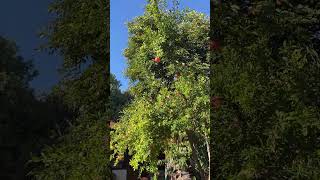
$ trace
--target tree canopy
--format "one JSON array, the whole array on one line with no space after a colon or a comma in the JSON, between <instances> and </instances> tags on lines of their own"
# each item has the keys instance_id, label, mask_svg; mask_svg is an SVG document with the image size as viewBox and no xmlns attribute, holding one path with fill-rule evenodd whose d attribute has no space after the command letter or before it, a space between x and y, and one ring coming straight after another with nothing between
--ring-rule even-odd
<instances>
[{"instance_id":1,"label":"tree canopy","mask_svg":"<svg viewBox=\"0 0 320 180\"><path fill-rule=\"evenodd\" d=\"M56 17L40 35L49 41L42 47L50 52L62 54L63 60L63 65L62 72L64 77L56 89L56 93L61 96L63 101L75 114L69 126L64 132L54 143L45 148L39 156L34 156L33 162L37 164L30 174L39 179L108 179L110 176L108 149L109 133L107 122L109 121L111 112L109 103L110 93L110 86L109 82L113 83L113 91L118 91L118 83L112 75L110 80L108 59L109 57L109 26L108 22L109 2L102 0L81 0L77 1L69 0L58 0L53 2L50 8L50 12L55 13ZM126 101L120 100L123 104ZM122 98L118 93L117 96Z\"/></svg>"},{"instance_id":2,"label":"tree canopy","mask_svg":"<svg viewBox=\"0 0 320 180\"><path fill-rule=\"evenodd\" d=\"M57 53L63 56L62 79L49 94L37 98L28 83L37 75L32 62L21 57L15 43L0 37L0 132L1 161L0 179L22 179L29 170L29 178L45 180L76 179L111 179L110 162L118 162L130 156L130 166L141 173L150 172L156 179L160 167L165 166L167 175L172 176L176 173L186 171L200 180L219 179L320 179L320 173L320 43L320 2L314 0L296 1L277 0L243 1L211 1L211 20L204 14L188 9L179 9L179 1L173 0L174 7L169 8L167 0L148 0L144 14L127 23L129 35L127 47L124 51L127 62L126 76L130 79L131 86L127 92L121 92L120 83L109 71L109 2L104 0L55 0L49 9L56 17L39 35L48 42L41 47L52 53ZM109 127L110 120L115 123L111 133Z\"/></svg>"},{"instance_id":3,"label":"tree canopy","mask_svg":"<svg viewBox=\"0 0 320 180\"><path fill-rule=\"evenodd\" d=\"M41 122L41 115L37 108L40 103L35 98L32 90L29 86L29 82L38 74L34 69L32 60L28 61L19 55L18 46L13 42L0 36L0 115L0 141L1 155L0 153L1 164L3 168L0 173L2 178L19 178L24 176L23 166L28 156L27 152L37 146L37 140L39 140L38 136L47 133L42 129L46 124ZM13 172L6 171L8 168ZM32 124L36 121L36 125ZM16 171L16 169L20 169L20 171Z\"/></svg>"},{"instance_id":4,"label":"tree canopy","mask_svg":"<svg viewBox=\"0 0 320 180\"><path fill-rule=\"evenodd\" d=\"M127 150L131 156L130 164L137 170L156 173L160 164L166 163L168 173L177 170L188 170L193 169L194 173L198 173L203 178L208 176L209 168L209 109L209 60L208 56L209 24L209 18L205 15L192 10L185 10L181 11L176 8L168 9L163 1L150 1L146 6L145 14L128 23L129 36L128 47L123 53L127 58L128 67L126 73L131 80L132 85L129 91L133 98L129 106L125 108L119 122L112 133L111 142L114 157L120 159ZM161 161L159 157L161 153L165 153L165 159Z\"/></svg>"},{"instance_id":5,"label":"tree canopy","mask_svg":"<svg viewBox=\"0 0 320 180\"><path fill-rule=\"evenodd\" d=\"M212 96L217 96L223 99L223 104L221 109L212 112L211 120L212 124L212 146L213 178L226 179L319 179L320 175L319 152L319 111L320 70L319 61L319 39L316 35L319 31L319 1L263 1L250 2L230 1L214 5L212 37L213 42L221 44L221 49L212 51L211 78L211 90Z\"/></svg>"}]
</instances>

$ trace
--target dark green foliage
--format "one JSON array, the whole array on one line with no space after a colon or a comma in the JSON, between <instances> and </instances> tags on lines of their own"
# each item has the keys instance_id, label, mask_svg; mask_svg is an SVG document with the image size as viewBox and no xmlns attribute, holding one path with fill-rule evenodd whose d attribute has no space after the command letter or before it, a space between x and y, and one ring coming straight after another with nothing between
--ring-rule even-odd
<instances>
[{"instance_id":1,"label":"dark green foliage","mask_svg":"<svg viewBox=\"0 0 320 180\"><path fill-rule=\"evenodd\" d=\"M35 167L30 174L37 179L106 179L109 175L108 168L108 160L107 143L108 133L107 124L108 116L107 111L107 95L109 84L107 84L106 74L101 66L97 64L92 64L77 78L65 80L56 88L54 92L59 95L63 103L75 113L74 118L70 120L69 126L65 129L55 141L54 145L46 147L41 153L40 157L32 159Z\"/></svg>"},{"instance_id":2,"label":"dark green foliage","mask_svg":"<svg viewBox=\"0 0 320 180\"><path fill-rule=\"evenodd\" d=\"M34 70L33 67L32 61L25 61L22 57L18 55L18 51L17 47L14 42L12 42L2 37L0 37L0 48L1 52L0 57L0 64L0 76L1 80L0 89L1 92L5 92L5 90L12 88L18 88L18 87L27 89L28 85L29 81L30 81L37 75L37 71Z\"/></svg>"},{"instance_id":3,"label":"dark green foliage","mask_svg":"<svg viewBox=\"0 0 320 180\"><path fill-rule=\"evenodd\" d=\"M69 69L77 69L83 63L92 60L95 62L106 63L109 55L109 44L107 41L109 38L109 4L107 0L56 0L49 8L49 12L56 14L57 18L50 24L44 32L39 35L49 39L49 43L43 47L46 48L51 52L58 52L64 57L64 68Z\"/></svg>"},{"instance_id":4,"label":"dark green foliage","mask_svg":"<svg viewBox=\"0 0 320 180\"><path fill-rule=\"evenodd\" d=\"M56 0L50 7L50 12L55 13L57 17L41 35L48 39L48 43L43 47L54 53L60 53L64 58L62 71L64 74L64 78L57 87L56 93L60 95L65 105L72 110L75 114L68 127L56 141L55 144L44 149L39 157L34 159L34 163L38 162L37 166L29 173L38 179L106 179L110 178L108 148L109 135L107 124L110 118L108 101L110 93L109 76L109 45L108 40L109 30L108 23L109 3L104 0Z\"/></svg>"},{"instance_id":5,"label":"dark green foliage","mask_svg":"<svg viewBox=\"0 0 320 180\"><path fill-rule=\"evenodd\" d=\"M33 158L33 163L39 163L37 168L31 173L37 179L106 179L108 176L108 158L106 150L106 141L104 141L107 131L105 122L101 120L102 117L91 115L85 115L77 118L79 124L72 127L68 133L59 139L56 145L46 147L42 152L40 158Z\"/></svg>"},{"instance_id":6,"label":"dark green foliage","mask_svg":"<svg viewBox=\"0 0 320 180\"><path fill-rule=\"evenodd\" d=\"M39 130L38 128L32 125L32 107L35 107L37 103L33 95L32 91L28 86L29 81L37 74L33 69L32 62L30 61L26 61L21 57L17 55L17 49L16 44L0 37L0 113L0 148L1 152L0 157L0 166L1 164L0 178L4 178L23 177L24 171L16 172L15 168L19 168L23 171L23 164L28 155L24 154L29 150L30 146L34 146L34 143L29 140L33 136L35 131ZM18 156L14 153L20 154ZM21 162L18 162L19 158Z\"/></svg>"},{"instance_id":7,"label":"dark green foliage","mask_svg":"<svg viewBox=\"0 0 320 180\"><path fill-rule=\"evenodd\" d=\"M254 1L243 9L243 3L234 1L222 3L222 11L213 15L214 28L212 36L221 40L222 52L213 52L213 57L211 84L212 95L224 97L223 109L212 112L213 168L213 177L220 179L320 179L320 173L320 111L319 107L320 77L319 44L314 35L320 29L314 28L319 24L320 12L320 4L315 1L283 1L277 4L272 1Z\"/></svg>"},{"instance_id":8,"label":"dark green foliage","mask_svg":"<svg viewBox=\"0 0 320 180\"><path fill-rule=\"evenodd\" d=\"M29 86L29 81L37 74L33 67L32 61L25 61L22 57L18 56L18 52L15 44L1 37L0 38L0 72L1 76L0 81L1 86L0 93L0 136L1 164L0 179L10 179L12 178L23 179L28 170L24 164L30 159L30 152L36 152L41 148L43 143L49 143L50 139L49 136L52 135L50 131L56 129L56 125L63 127L63 117L67 118L68 116L67 109L62 105L60 103L58 99L48 97L41 100L35 97L32 90Z\"/></svg>"},{"instance_id":9,"label":"dark green foliage","mask_svg":"<svg viewBox=\"0 0 320 180\"><path fill-rule=\"evenodd\" d=\"M107 100L102 98L99 100L95 99L95 109L90 107L93 103L94 96L90 96L91 91L85 91L83 86L85 86L87 81L74 80L69 84L65 84L56 91L63 95L63 102L67 104L71 109L76 109L77 115L63 135L57 138L54 145L46 147L42 152L39 157L34 157L33 161L32 161L35 167L30 174L37 179L108 179L109 175L109 158L107 149L109 140L107 124L111 114L116 114L120 113L112 110L105 111L108 104ZM119 82L112 76L112 80L110 86L114 87L111 91L112 100L110 104L117 105L117 109L113 109L119 111L126 102L125 96L119 92ZM89 76L87 78L97 79L97 77ZM87 71L93 70L93 67L89 67ZM97 89L97 94L99 94L99 90L104 90L103 89ZM105 106L98 106L100 102ZM87 82L94 82L92 79ZM82 96L87 98L81 98Z\"/></svg>"}]
</instances>

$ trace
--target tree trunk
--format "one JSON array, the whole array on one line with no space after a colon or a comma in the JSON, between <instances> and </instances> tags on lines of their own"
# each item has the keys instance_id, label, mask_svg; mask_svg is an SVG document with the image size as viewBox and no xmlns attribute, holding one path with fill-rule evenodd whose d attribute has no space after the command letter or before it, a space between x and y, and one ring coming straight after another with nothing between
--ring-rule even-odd
<instances>
[{"instance_id":1,"label":"tree trunk","mask_svg":"<svg viewBox=\"0 0 320 180\"><path fill-rule=\"evenodd\" d=\"M197 152L197 140L196 140L194 135L192 131L188 130L187 133L188 139L190 143L192 151L192 158L194 159L195 163L199 168L199 172L200 174L201 180L208 180L209 176L207 172L205 172L205 171L199 160L199 156Z\"/></svg>"},{"instance_id":2,"label":"tree trunk","mask_svg":"<svg viewBox=\"0 0 320 180\"><path fill-rule=\"evenodd\" d=\"M208 163L209 161L208 166L208 178L206 179L210 180L210 176L211 166L210 167L211 163L211 156L210 151L211 153L210 148L210 144L208 138L208 136L206 136L206 144L208 156Z\"/></svg>"}]
</instances>

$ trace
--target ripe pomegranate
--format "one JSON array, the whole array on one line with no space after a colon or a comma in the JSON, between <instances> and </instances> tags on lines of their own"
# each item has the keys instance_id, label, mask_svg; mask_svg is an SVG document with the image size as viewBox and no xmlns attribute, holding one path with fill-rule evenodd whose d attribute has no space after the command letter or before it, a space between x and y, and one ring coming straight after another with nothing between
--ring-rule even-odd
<instances>
[{"instance_id":1,"label":"ripe pomegranate","mask_svg":"<svg viewBox=\"0 0 320 180\"><path fill-rule=\"evenodd\" d=\"M153 59L154 62L159 63L160 62L160 58L158 57L157 57Z\"/></svg>"}]
</instances>

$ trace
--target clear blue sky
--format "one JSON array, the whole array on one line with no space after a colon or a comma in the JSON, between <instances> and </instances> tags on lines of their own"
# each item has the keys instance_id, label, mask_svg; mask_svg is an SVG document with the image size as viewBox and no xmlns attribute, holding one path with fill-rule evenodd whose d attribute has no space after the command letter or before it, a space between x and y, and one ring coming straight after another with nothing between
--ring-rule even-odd
<instances>
[{"instance_id":1,"label":"clear blue sky","mask_svg":"<svg viewBox=\"0 0 320 180\"><path fill-rule=\"evenodd\" d=\"M110 8L111 12L110 13L111 17L110 28L110 46L111 55L110 57L111 73L115 74L117 79L121 82L122 86L121 85L121 90L126 90L128 87L128 79L124 75L124 71L126 67L126 61L122 51L126 48L128 35L126 23L131 20L135 17L143 14L145 5L148 0L110 0ZM180 5L182 9L187 7L206 14L209 15L210 13L210 0L181 0Z\"/></svg>"},{"instance_id":2,"label":"clear blue sky","mask_svg":"<svg viewBox=\"0 0 320 180\"><path fill-rule=\"evenodd\" d=\"M26 59L34 59L35 68L39 71L40 75L31 82L31 86L37 91L46 91L50 90L52 86L58 82L60 78L59 73L56 71L61 64L61 57L47 54L46 52L38 52L34 50L43 42L37 37L37 32L43 27L47 25L49 21L53 19L53 16L48 13L48 6L52 0L33 0L29 1L13 0L9 0L1 3L0 10L0 23L1 21L0 35L12 40L16 42L20 49L19 53ZM131 20L135 17L143 14L144 8L147 1L145 0L111 0L111 13L111 23L110 21L111 29L111 60L111 72L114 73L123 86L120 88L123 90L127 89L128 85L128 80L124 78L125 58L121 55L126 46L128 35L125 23ZM210 1L208 0L181 0L181 8L188 7L207 14L209 15L210 9L209 5Z\"/></svg>"}]
</instances>

